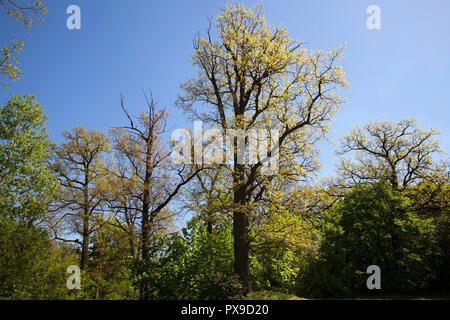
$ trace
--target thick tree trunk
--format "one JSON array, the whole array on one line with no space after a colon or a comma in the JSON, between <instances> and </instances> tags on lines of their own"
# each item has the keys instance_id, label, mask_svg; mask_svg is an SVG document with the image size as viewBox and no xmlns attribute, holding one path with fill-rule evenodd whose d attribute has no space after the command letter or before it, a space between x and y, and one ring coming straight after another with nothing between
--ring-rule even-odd
<instances>
[{"instance_id":1,"label":"thick tree trunk","mask_svg":"<svg viewBox=\"0 0 450 320\"><path fill-rule=\"evenodd\" d=\"M86 213L84 218L83 216L83 226L82 245L81 256L80 269L83 270L87 270L88 259L89 247L89 218L87 214Z\"/></svg>"},{"instance_id":2,"label":"thick tree trunk","mask_svg":"<svg viewBox=\"0 0 450 320\"><path fill-rule=\"evenodd\" d=\"M151 153L151 146L150 143L147 147L146 158L146 169L144 181L143 192L143 201L141 226L142 228L142 261L146 261L148 258L149 245L150 235L150 223L149 219L150 203L150 192L151 166L151 159L150 161ZM140 290L140 300L148 300L148 283L141 283Z\"/></svg>"},{"instance_id":3,"label":"thick tree trunk","mask_svg":"<svg viewBox=\"0 0 450 320\"><path fill-rule=\"evenodd\" d=\"M242 291L243 295L247 295L247 294L252 292L252 289L250 275L249 249L248 232L249 221L247 215L241 212L233 212L233 225L234 247L234 265L236 274L239 276L239 279L242 286Z\"/></svg>"},{"instance_id":4,"label":"thick tree trunk","mask_svg":"<svg viewBox=\"0 0 450 320\"><path fill-rule=\"evenodd\" d=\"M141 248L142 254L142 261L145 261L144 262L148 259L149 239L149 226L148 215L149 207L148 203L145 203L145 199L144 202L142 218L142 250ZM140 289L140 300L148 300L148 285L146 282L141 284ZM144 194L144 199L147 197Z\"/></svg>"},{"instance_id":5,"label":"thick tree trunk","mask_svg":"<svg viewBox=\"0 0 450 320\"><path fill-rule=\"evenodd\" d=\"M234 186L235 184L234 193L233 227L234 247L234 264L235 272L238 276L242 287L242 294L245 295L252 292L250 273L249 251L250 247L249 238L249 220L248 215L245 209L245 193L241 190L244 174L244 167L239 164L235 164L234 181Z\"/></svg>"},{"instance_id":6,"label":"thick tree trunk","mask_svg":"<svg viewBox=\"0 0 450 320\"><path fill-rule=\"evenodd\" d=\"M89 172L86 170L85 177L85 183L83 192L84 202L83 222L82 243L81 257L80 268L82 270L87 270L89 247L89 219L90 202L89 204L89 189L88 176Z\"/></svg>"}]
</instances>

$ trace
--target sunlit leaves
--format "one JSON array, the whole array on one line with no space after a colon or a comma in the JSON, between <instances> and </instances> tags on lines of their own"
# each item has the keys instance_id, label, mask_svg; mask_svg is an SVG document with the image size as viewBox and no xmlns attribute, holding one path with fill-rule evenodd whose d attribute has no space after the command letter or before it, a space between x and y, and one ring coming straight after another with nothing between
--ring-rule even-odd
<instances>
[{"instance_id":1,"label":"sunlit leaves","mask_svg":"<svg viewBox=\"0 0 450 320\"><path fill-rule=\"evenodd\" d=\"M344 179L355 182L373 182L379 180L387 181L395 188L399 187L404 188L417 182L421 179L430 180L438 179L447 169L444 163L436 164L436 156L443 154L438 141L434 137L440 133L435 129L424 130L420 128L415 119L403 119L396 123L385 121L371 121L366 126L356 128L343 138L341 145L341 150L337 153L341 155L353 152L356 162L346 158L341 159L338 170Z\"/></svg>"}]
</instances>

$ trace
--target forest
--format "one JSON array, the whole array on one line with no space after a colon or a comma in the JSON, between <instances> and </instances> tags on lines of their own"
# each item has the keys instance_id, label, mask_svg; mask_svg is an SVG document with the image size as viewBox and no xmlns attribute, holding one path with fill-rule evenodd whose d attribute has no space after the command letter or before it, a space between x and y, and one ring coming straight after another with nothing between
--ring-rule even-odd
<instances>
[{"instance_id":1,"label":"forest","mask_svg":"<svg viewBox=\"0 0 450 320\"><path fill-rule=\"evenodd\" d=\"M15 94L0 106L0 299L80 300L209 300L301 297L307 299L388 296L448 295L450 287L450 162L440 143L440 131L436 128L424 128L408 114L396 121L375 120L355 127L336 144L337 163L335 175L318 180L320 146L326 141L335 116L346 102L346 93L350 86L341 63L346 49L344 45L327 51L306 49L304 42L292 39L286 27L274 27L267 23L262 5L251 8L229 3L209 20L209 27L193 37L190 60L196 75L180 84L181 92L175 103L191 122L200 121L210 136L198 142L196 130L186 129L183 140L191 148L180 150L180 142L168 124L169 112L148 89L143 95L141 112L135 115L123 94L114 106L122 113L122 124L104 131L79 125L62 131L60 143L54 142L47 131L46 109L32 93ZM15 19L27 31L48 12L41 0L27 2L0 0L1 19ZM16 40L2 48L0 62L0 80L7 95L8 84L21 78L23 71L17 66L23 43ZM368 267L376 265L380 271L381 287L370 290ZM260 130L259 151L253 154L250 147L252 130ZM226 143L217 139L217 132L245 132L242 139L236 134ZM265 172L268 157L276 157L269 173ZM185 161L174 161L176 151Z\"/></svg>"}]
</instances>

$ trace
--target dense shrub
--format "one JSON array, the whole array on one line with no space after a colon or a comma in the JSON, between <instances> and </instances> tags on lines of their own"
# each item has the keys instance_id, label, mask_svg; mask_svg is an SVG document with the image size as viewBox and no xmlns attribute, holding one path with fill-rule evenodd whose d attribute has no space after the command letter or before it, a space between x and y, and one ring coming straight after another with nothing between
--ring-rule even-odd
<instances>
[{"instance_id":1,"label":"dense shrub","mask_svg":"<svg viewBox=\"0 0 450 320\"><path fill-rule=\"evenodd\" d=\"M150 297L154 299L224 299L231 298L239 294L241 287L238 280L234 274L233 259L233 246L230 223L225 223L213 229L212 233L208 233L206 227L200 224L198 220L194 218L188 222L186 227L182 231L169 236L161 236L155 241L152 247L151 258L147 261L132 261L131 265L136 287L145 280L149 285Z\"/></svg>"},{"instance_id":2,"label":"dense shrub","mask_svg":"<svg viewBox=\"0 0 450 320\"><path fill-rule=\"evenodd\" d=\"M430 219L421 218L410 212L410 201L400 193L390 188L387 184L379 183L372 186L355 186L347 196L324 215L322 232L323 236L319 257L311 261L301 273L298 282L298 294L309 296L335 296L365 293L370 293L365 284L368 277L366 270L369 265L378 265L381 270L381 292L386 293L405 293L429 287L432 275L429 258L432 254L433 242L433 226Z\"/></svg>"},{"instance_id":3,"label":"dense shrub","mask_svg":"<svg viewBox=\"0 0 450 320\"><path fill-rule=\"evenodd\" d=\"M0 298L5 299L64 299L68 298L69 291L66 286L66 280L68 276L66 270L69 265L76 264L78 259L72 250L63 244L59 245L48 237L46 231L34 226L21 225L14 221L7 219L0 219Z\"/></svg>"}]
</instances>

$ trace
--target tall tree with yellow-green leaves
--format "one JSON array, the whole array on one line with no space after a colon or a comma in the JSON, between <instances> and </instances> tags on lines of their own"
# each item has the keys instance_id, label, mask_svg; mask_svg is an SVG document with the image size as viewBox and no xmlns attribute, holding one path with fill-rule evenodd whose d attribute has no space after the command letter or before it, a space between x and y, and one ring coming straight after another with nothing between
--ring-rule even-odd
<instances>
[{"instance_id":1,"label":"tall tree with yellow-green leaves","mask_svg":"<svg viewBox=\"0 0 450 320\"><path fill-rule=\"evenodd\" d=\"M199 35L194 41L193 65L198 69L198 76L182 84L185 93L176 102L195 119L202 120L204 124L225 130L279 129L279 137L270 147L272 153L279 151L279 171L273 175L265 175L263 171L267 158L262 156L252 165L238 160L237 148L233 148L233 156L229 163L223 164L232 178L230 190L233 195L233 223L235 272L239 276L244 295L252 291L249 263L249 228L255 212L252 208L263 198L277 199L280 191L275 188L283 181L294 183L305 178L318 167L314 143L326 134L330 121L344 100L337 92L347 86L342 69L336 65L342 54L342 49L323 51L308 51L301 42L293 41L284 27L272 27L267 24L261 6L249 11L240 5L236 6L229 4L223 9L215 20L211 22L205 37ZM278 150L274 147L278 142Z\"/></svg>"},{"instance_id":2,"label":"tall tree with yellow-green leaves","mask_svg":"<svg viewBox=\"0 0 450 320\"><path fill-rule=\"evenodd\" d=\"M170 211L168 206L178 194L182 187L187 184L202 170L201 166L185 166L174 168L170 159L171 152L167 150L162 137L166 130L166 123L168 114L164 108L159 109L151 96L145 95L147 108L136 118L129 114L125 106L123 95L121 99L121 107L128 120L128 124L111 129L116 155L125 167L114 172L116 182L126 194L116 195L111 207L118 214L123 216L116 220L116 225L125 230L132 237L134 232L138 233L140 238L137 259L143 269L138 271L140 277L139 290L139 298L146 301L149 297L149 283L141 273L147 273L146 266L150 257L149 253L152 245L153 236L158 232L162 231L170 224L171 218ZM140 221L138 230L130 230L137 217Z\"/></svg>"},{"instance_id":3,"label":"tall tree with yellow-green leaves","mask_svg":"<svg viewBox=\"0 0 450 320\"><path fill-rule=\"evenodd\" d=\"M81 246L81 252L80 267L82 271L87 269L90 239L102 224L96 223L103 212L107 197L107 175L105 155L109 150L107 135L95 129L88 130L81 126L69 130L63 132L64 141L59 146L55 146L55 152L52 167L54 171L59 177L61 188L60 196L55 204L54 210L59 213L52 226L58 240L73 242ZM70 231L80 235L81 239L67 239L58 234L61 224L68 226Z\"/></svg>"}]
</instances>

